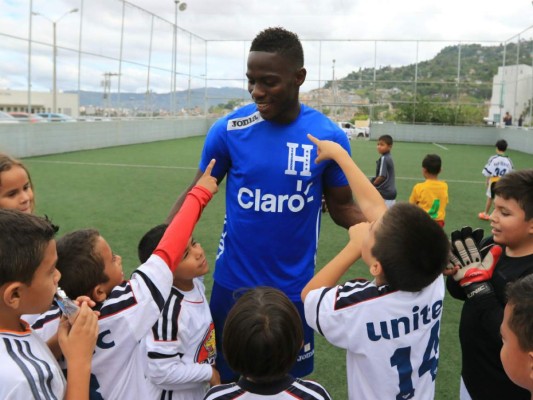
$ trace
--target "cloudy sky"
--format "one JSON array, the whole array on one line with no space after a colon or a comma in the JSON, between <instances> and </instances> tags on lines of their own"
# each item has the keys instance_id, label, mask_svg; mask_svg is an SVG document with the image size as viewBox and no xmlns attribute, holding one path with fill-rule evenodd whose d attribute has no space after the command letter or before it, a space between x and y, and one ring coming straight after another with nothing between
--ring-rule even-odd
<instances>
[{"instance_id":1,"label":"cloudy sky","mask_svg":"<svg viewBox=\"0 0 533 400\"><path fill-rule=\"evenodd\" d=\"M522 32L522 38L531 39L533 35L533 8L531 0L403 0L186 0L186 10L178 12L178 26L183 29L178 35L177 90L188 87L203 87L207 75L210 86L242 86L247 47L257 32L269 26L282 26L297 33L304 42L310 88L332 77L332 71L339 78L358 68L387 65L398 66L433 57L439 49L447 45L476 42L494 45L511 39ZM27 90L29 70L33 89L50 91L53 61L52 54L52 21L57 21L57 43L59 47L57 63L58 86L60 90L97 90L106 72L121 73L120 78L114 76L111 82L114 90L120 83L122 91L144 92L148 89L158 92L169 91L172 63L172 23L175 17L175 4L173 0L128 0L133 6L126 6L124 28L122 28L122 3L117 0L0 0L0 88ZM32 17L32 36L35 41L31 49L31 64L28 60L29 13L30 3L33 11L43 15ZM61 17L74 7L80 11ZM81 42L82 56L77 53ZM117 60L130 60L122 64Z\"/></svg>"}]
</instances>

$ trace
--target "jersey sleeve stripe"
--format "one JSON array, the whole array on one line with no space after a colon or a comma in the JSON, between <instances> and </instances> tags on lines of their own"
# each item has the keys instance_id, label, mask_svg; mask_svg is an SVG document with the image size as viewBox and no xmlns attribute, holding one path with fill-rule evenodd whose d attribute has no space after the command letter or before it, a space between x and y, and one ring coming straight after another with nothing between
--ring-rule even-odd
<instances>
[{"instance_id":1,"label":"jersey sleeve stripe","mask_svg":"<svg viewBox=\"0 0 533 400\"><path fill-rule=\"evenodd\" d=\"M54 394L51 386L52 374L50 367L46 362L36 357L32 352L29 343L16 340L10 340L4 337L4 342L7 352L15 363L17 364L23 373L27 380L33 395L35 399L52 399L57 400L57 398ZM28 366L31 366L38 376L38 382L35 382L34 378ZM49 377L45 382L45 376ZM37 383L41 389L40 392Z\"/></svg>"},{"instance_id":2,"label":"jersey sleeve stripe","mask_svg":"<svg viewBox=\"0 0 533 400\"><path fill-rule=\"evenodd\" d=\"M164 359L169 358L180 357L181 358L184 354L180 352L178 352L171 354L165 354L157 352L151 352L151 351L147 353L147 354L150 359Z\"/></svg>"},{"instance_id":3,"label":"jersey sleeve stripe","mask_svg":"<svg viewBox=\"0 0 533 400\"><path fill-rule=\"evenodd\" d=\"M149 290L160 311L162 310L166 301L166 299L161 293L158 288L150 278L143 272L139 269L138 269L133 272L138 275L142 278Z\"/></svg>"},{"instance_id":4,"label":"jersey sleeve stripe","mask_svg":"<svg viewBox=\"0 0 533 400\"><path fill-rule=\"evenodd\" d=\"M42 314L41 315L35 322L32 326L34 330L43 328L44 325L61 317L61 312L57 305L54 303L51 309L48 311Z\"/></svg>"},{"instance_id":5,"label":"jersey sleeve stripe","mask_svg":"<svg viewBox=\"0 0 533 400\"><path fill-rule=\"evenodd\" d=\"M172 288L171 295L165 304L162 312L160 315L158 320L152 329L153 337L155 341L177 341L178 337L178 317L181 310L181 302L184 296L176 288Z\"/></svg>"},{"instance_id":6,"label":"jersey sleeve stripe","mask_svg":"<svg viewBox=\"0 0 533 400\"><path fill-rule=\"evenodd\" d=\"M372 282L364 280L353 280L346 283L338 289L335 304L335 310L339 310L348 307L353 306L358 304L384 295L393 292L388 285L378 287Z\"/></svg>"},{"instance_id":7,"label":"jersey sleeve stripe","mask_svg":"<svg viewBox=\"0 0 533 400\"><path fill-rule=\"evenodd\" d=\"M296 379L296 380L293 384L293 389L290 393L299 396L298 398L305 399L331 400L331 398L327 391L319 384L315 382L311 381L304 381L300 379Z\"/></svg>"},{"instance_id":8,"label":"jersey sleeve stripe","mask_svg":"<svg viewBox=\"0 0 533 400\"><path fill-rule=\"evenodd\" d=\"M102 319L118 313L137 304L136 300L129 282L123 282L120 286L120 291L119 287L115 287L112 292L110 296L107 300L105 304L100 310L100 315L99 319Z\"/></svg>"},{"instance_id":9,"label":"jersey sleeve stripe","mask_svg":"<svg viewBox=\"0 0 533 400\"><path fill-rule=\"evenodd\" d=\"M56 396L54 395L51 382L53 378L53 374L49 364L44 360L40 359L34 355L28 342L17 342L17 346L23 345L26 349L20 354L25 358L32 364L38 373L40 382L43 389L43 393L47 393L47 395L52 399L56 399ZM45 381L45 376L49 377Z\"/></svg>"},{"instance_id":10,"label":"jersey sleeve stripe","mask_svg":"<svg viewBox=\"0 0 533 400\"><path fill-rule=\"evenodd\" d=\"M212 387L208 392L204 399L205 400L212 400L216 399L221 400L231 400L239 398L242 395L246 393L245 390L241 389L238 385L234 384L223 384L225 385L220 385Z\"/></svg>"},{"instance_id":11,"label":"jersey sleeve stripe","mask_svg":"<svg viewBox=\"0 0 533 400\"><path fill-rule=\"evenodd\" d=\"M40 396L35 382L29 370L26 366L24 362L19 356L15 350L12 345L11 340L4 338L3 341L8 354L19 367L23 373L30 387L30 389L35 399L38 399Z\"/></svg>"},{"instance_id":12,"label":"jersey sleeve stripe","mask_svg":"<svg viewBox=\"0 0 533 400\"><path fill-rule=\"evenodd\" d=\"M328 291L332 289L333 288L327 288L323 290L317 302L316 309L316 324L318 332L323 336L324 336L320 325L319 316L320 306L324 297Z\"/></svg>"}]
</instances>

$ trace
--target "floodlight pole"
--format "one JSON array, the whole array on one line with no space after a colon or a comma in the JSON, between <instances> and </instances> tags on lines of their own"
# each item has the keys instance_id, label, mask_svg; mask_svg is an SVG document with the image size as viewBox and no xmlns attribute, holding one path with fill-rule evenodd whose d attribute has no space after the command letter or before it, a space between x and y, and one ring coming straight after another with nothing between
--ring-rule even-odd
<instances>
[{"instance_id":1,"label":"floodlight pole","mask_svg":"<svg viewBox=\"0 0 533 400\"><path fill-rule=\"evenodd\" d=\"M78 8L74 8L64 14L56 20L53 20L39 12L32 12L32 14L36 16L40 16L46 19L52 23L53 29L53 112L57 114L57 39L56 37L57 23L63 18L67 15L73 13L78 12Z\"/></svg>"},{"instance_id":2,"label":"floodlight pole","mask_svg":"<svg viewBox=\"0 0 533 400\"><path fill-rule=\"evenodd\" d=\"M532 88L531 95L529 111L529 126L532 127L533 127L533 50L530 54L532 63L531 66L531 73L532 71L531 80L531 90Z\"/></svg>"},{"instance_id":3,"label":"floodlight pole","mask_svg":"<svg viewBox=\"0 0 533 400\"><path fill-rule=\"evenodd\" d=\"M177 65L178 42L177 38L178 30L178 11L185 11L187 5L185 2L178 0L174 0L175 6L174 31L173 50L173 54L171 84L172 95L171 96L171 103L172 113L176 114L176 97ZM178 4L181 3L181 5Z\"/></svg>"}]
</instances>

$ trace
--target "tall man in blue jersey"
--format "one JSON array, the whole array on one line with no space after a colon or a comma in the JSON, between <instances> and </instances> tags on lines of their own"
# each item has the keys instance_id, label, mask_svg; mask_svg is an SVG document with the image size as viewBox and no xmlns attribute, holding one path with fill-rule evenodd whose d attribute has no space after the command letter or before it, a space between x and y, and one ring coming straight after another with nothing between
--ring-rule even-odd
<instances>
[{"instance_id":1,"label":"tall man in blue jersey","mask_svg":"<svg viewBox=\"0 0 533 400\"><path fill-rule=\"evenodd\" d=\"M301 290L313 275L320 227L322 194L324 194L330 215L337 224L347 228L365 219L354 202L346 179L338 165L332 161L315 164L316 151L306 135L310 133L322 140L331 140L339 143L350 153L350 147L345 133L323 114L299 102L299 89L306 79L303 50L297 35L282 28L269 28L259 33L252 42L247 64L248 89L254 102L241 108L218 120L209 131L204 145L198 173L191 186L197 181L212 158L217 160L212 174L220 181L227 176L226 202L226 214L214 271L214 282L210 305L215 327L218 351L217 364L223 383L237 378L225 364L220 346L225 318L236 299L234 293L236 289L260 286L271 286L283 290L296 305L304 322L305 342L292 373L299 378L312 372L314 348L313 331L305 324L303 306L300 297ZM181 206L181 195L173 209L171 215Z\"/></svg>"}]
</instances>

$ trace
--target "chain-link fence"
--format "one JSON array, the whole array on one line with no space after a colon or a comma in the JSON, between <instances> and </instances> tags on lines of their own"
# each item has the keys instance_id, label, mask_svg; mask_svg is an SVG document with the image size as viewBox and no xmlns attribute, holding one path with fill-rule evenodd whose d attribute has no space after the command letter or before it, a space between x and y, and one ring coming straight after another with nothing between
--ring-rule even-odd
<instances>
[{"instance_id":1,"label":"chain-link fence","mask_svg":"<svg viewBox=\"0 0 533 400\"><path fill-rule=\"evenodd\" d=\"M67 13L55 20L48 15L43 2L33 1L13 8L12 13L19 13L13 24L4 23L0 28L0 56L10 64L2 66L3 84L12 88L27 91L28 108L31 104L31 92L52 90L81 92L86 113L109 112L133 115L205 115L211 112L222 112L249 100L245 75L247 55L250 41L233 40L229 38L207 39L180 27L179 19L183 17L177 1L173 20L166 19L124 0L65 0L61 2ZM466 125L501 123L505 110L514 116L514 123L531 124L533 89L533 26L513 37L497 42L440 41L428 40L329 40L302 38L306 60L307 78L302 90L302 100L339 121L352 121L356 119L395 120L403 122Z\"/></svg>"}]
</instances>

